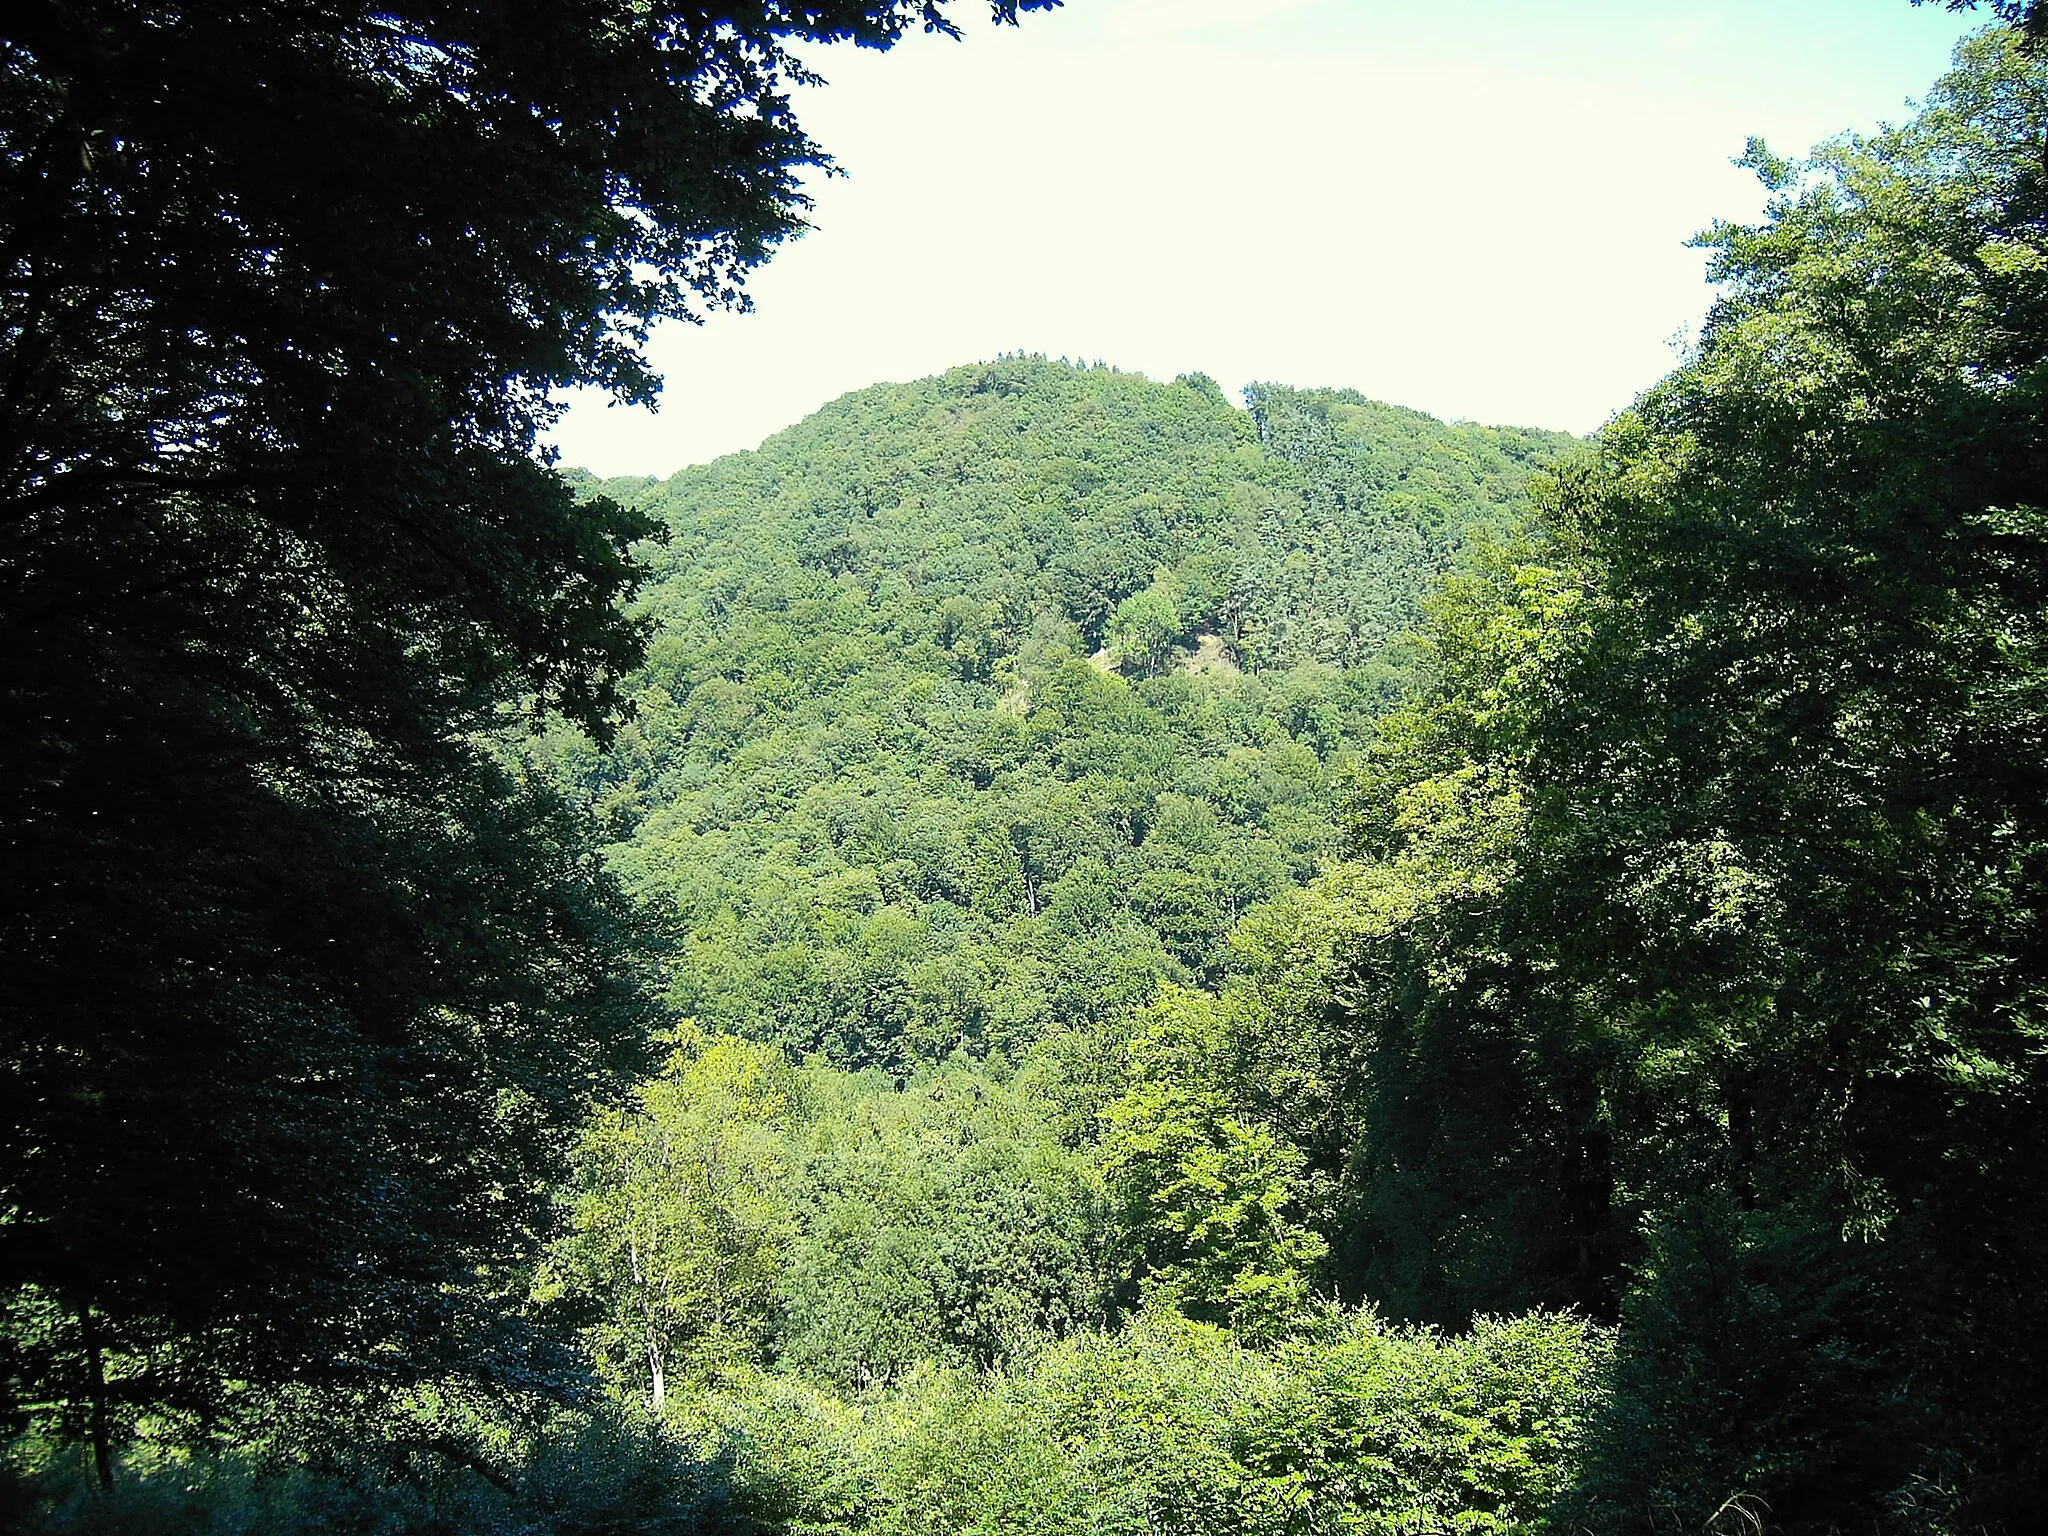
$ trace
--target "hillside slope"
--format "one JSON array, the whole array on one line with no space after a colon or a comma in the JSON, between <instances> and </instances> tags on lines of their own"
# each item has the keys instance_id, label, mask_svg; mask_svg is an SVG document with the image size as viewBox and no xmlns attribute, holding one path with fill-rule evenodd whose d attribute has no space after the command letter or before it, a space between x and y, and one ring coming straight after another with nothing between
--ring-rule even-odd
<instances>
[{"instance_id":1,"label":"hillside slope","mask_svg":"<svg viewBox=\"0 0 2048 1536\"><path fill-rule=\"evenodd\" d=\"M1223 964L1222 936L1244 908L1304 879L1333 844L1332 779L1405 678L1397 640L1469 526L1519 519L1526 475L1571 443L1557 434L1453 425L1344 394L1261 387L1244 413L1199 375L1166 385L1115 371L1020 357L848 395L761 446L658 482L608 482L663 523L640 608L655 627L634 720L606 755L566 738L550 743L558 769L620 829L610 858L630 889L676 925L670 1001L706 1025L894 1070L956 1049L1014 1055L1044 1034L1120 1016L1168 979L1199 980Z\"/></svg>"}]
</instances>

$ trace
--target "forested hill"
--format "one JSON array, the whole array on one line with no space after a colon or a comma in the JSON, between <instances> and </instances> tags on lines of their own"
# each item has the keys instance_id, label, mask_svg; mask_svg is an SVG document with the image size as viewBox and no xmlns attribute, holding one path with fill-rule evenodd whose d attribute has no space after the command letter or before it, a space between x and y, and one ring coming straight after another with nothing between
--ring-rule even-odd
<instances>
[{"instance_id":1,"label":"forested hill","mask_svg":"<svg viewBox=\"0 0 2048 1536\"><path fill-rule=\"evenodd\" d=\"M1695 347L1591 441L1442 423L1342 392L1218 388L1018 357L850 395L753 451L658 482L560 478L537 449L560 385L646 397L645 327L715 306L800 220L817 148L788 113L813 47L1052 8L1056 0L860 0L703 7L546 7L272 7L42 6L0 37L6 464L0 494L0 1290L0 1529L61 1536L294 1531L659 1536L1480 1536L2025 1536L2048 1500L2048 391L2048 0L1998 0L1910 122L1787 159L1751 140L1764 211L1701 236L1717 297Z\"/></svg>"},{"instance_id":2,"label":"forested hill","mask_svg":"<svg viewBox=\"0 0 2048 1536\"><path fill-rule=\"evenodd\" d=\"M1334 844L1332 776L1409 675L1401 638L1470 529L1518 521L1528 475L1572 442L1561 434L1456 425L1345 393L1257 387L1241 412L1201 375L1166 384L1101 367L1013 357L846 396L761 446L658 482L620 479L602 489L653 514L667 532L642 552L655 572L640 603L654 630L634 718L607 755L565 737L549 743L557 768L617 829L611 860L630 890L680 927L667 973L671 1004L699 1021L860 1065L901 1066L963 1047L1012 1053L1049 1031L1119 1017L1168 979L1213 978L1237 914L1308 875Z\"/></svg>"}]
</instances>

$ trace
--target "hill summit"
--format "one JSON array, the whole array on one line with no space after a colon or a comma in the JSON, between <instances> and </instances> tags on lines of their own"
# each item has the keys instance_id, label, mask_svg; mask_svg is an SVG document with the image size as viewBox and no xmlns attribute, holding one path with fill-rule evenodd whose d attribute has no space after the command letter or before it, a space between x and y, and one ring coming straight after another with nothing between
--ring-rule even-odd
<instances>
[{"instance_id":1,"label":"hill summit","mask_svg":"<svg viewBox=\"0 0 2048 1536\"><path fill-rule=\"evenodd\" d=\"M1255 386L1240 411L1203 375L1162 383L1111 369L1017 356L848 394L759 447L661 480L585 481L654 515L665 531L641 553L654 570L639 610L655 627L633 721L606 755L564 737L549 744L559 773L620 828L612 865L681 935L668 971L671 1002L703 1024L891 1069L956 1049L1017 1054L1042 1037L1125 1013L1169 981L1201 981L1230 963L1224 935L1245 908L1306 878L1335 845L1331 784L1415 664L1401 638L1473 529L1513 527L1525 514L1527 477L1574 441L1540 431L1452 424L1346 392Z\"/></svg>"}]
</instances>

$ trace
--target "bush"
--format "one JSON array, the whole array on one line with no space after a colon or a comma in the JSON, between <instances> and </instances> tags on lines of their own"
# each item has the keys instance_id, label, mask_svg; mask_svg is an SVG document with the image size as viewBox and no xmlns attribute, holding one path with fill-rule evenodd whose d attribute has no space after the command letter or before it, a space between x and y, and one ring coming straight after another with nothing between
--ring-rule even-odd
<instances>
[{"instance_id":1,"label":"bush","mask_svg":"<svg viewBox=\"0 0 2048 1536\"><path fill-rule=\"evenodd\" d=\"M768 1529L820 1536L946 1532L969 1536L1291 1536L1327 1532L1416 1535L1543 1530L1548 1509L1574 1478L1586 1426L1601 1401L1610 1335L1575 1317L1548 1314L1480 1321L1466 1334L1388 1327L1371 1312L1330 1312L1312 1332L1269 1352L1246 1348L1224 1331L1159 1311L1114 1334L1086 1334L1047 1349L1026 1367L986 1376L921 1369L891 1391L847 1400L810 1386L767 1377L700 1400L692 1431L733 1469L735 1506Z\"/></svg>"},{"instance_id":2,"label":"bush","mask_svg":"<svg viewBox=\"0 0 2048 1536\"><path fill-rule=\"evenodd\" d=\"M51 1536L275 1536L279 1533L328 1533L337 1536L698 1536L736 1529L724 1468L692 1459L684 1443L648 1422L608 1414L563 1416L527 1436L502 1466L482 1458L456 1459L399 1436L364 1442L348 1452L323 1454L308 1462L263 1449L204 1453L153 1451L145 1441L123 1461L112 1489L101 1491L79 1455L28 1442L15 1446L0 1493L0 1526Z\"/></svg>"}]
</instances>

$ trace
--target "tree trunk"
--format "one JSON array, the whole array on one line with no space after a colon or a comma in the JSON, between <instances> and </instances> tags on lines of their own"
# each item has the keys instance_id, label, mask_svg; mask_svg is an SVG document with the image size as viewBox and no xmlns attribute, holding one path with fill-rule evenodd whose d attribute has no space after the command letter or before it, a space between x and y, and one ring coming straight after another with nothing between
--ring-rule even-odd
<instances>
[{"instance_id":1,"label":"tree trunk","mask_svg":"<svg viewBox=\"0 0 2048 1536\"><path fill-rule=\"evenodd\" d=\"M113 1479L104 1361L97 1318L89 1302L82 1305L78 1313L87 1364L88 1430L97 1478L102 1490L111 1490Z\"/></svg>"},{"instance_id":2,"label":"tree trunk","mask_svg":"<svg viewBox=\"0 0 2048 1536\"><path fill-rule=\"evenodd\" d=\"M628 1248L633 1280L638 1291L643 1316L644 1344L650 1371L650 1406L658 1418L664 1411L666 1398L664 1360L648 1280L643 1276L637 1241L629 1232Z\"/></svg>"}]
</instances>

